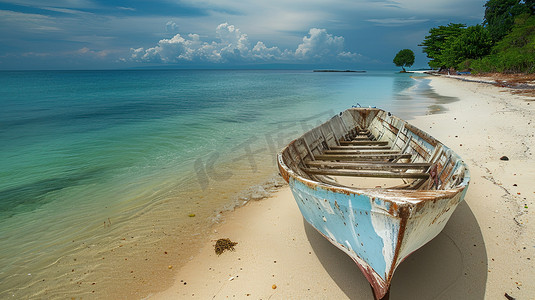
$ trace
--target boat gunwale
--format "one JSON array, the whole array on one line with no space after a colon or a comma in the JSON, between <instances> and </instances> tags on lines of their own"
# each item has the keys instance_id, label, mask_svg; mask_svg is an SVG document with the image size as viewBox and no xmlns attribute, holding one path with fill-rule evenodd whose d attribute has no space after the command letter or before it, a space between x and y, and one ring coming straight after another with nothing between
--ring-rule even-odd
<instances>
[{"instance_id":1,"label":"boat gunwale","mask_svg":"<svg viewBox=\"0 0 535 300\"><path fill-rule=\"evenodd\" d=\"M464 177L456 186L448 189L437 189L433 190L429 189L414 190L387 188L363 188L334 185L324 182L306 178L297 173L284 162L283 153L288 150L295 142L324 124L311 129L292 141L281 150L277 155L279 170L283 178L288 182L290 176L313 189L318 187L335 192L340 192L346 194L366 195L372 198L380 198L387 201L396 202L398 205L404 203L411 204L415 204L426 201L434 201L446 198L450 198L463 191L469 185L470 179L470 173L468 167L459 155L441 142L421 129L394 115L391 116L410 126L410 132L418 131L427 135L426 141L430 140L435 143L435 147L442 146L445 151L449 150L452 158L454 158L461 163L464 168ZM344 111L350 110L355 108L351 108ZM385 111L380 109L375 109L381 111ZM326 122L332 121L332 117L331 119Z\"/></svg>"},{"instance_id":2,"label":"boat gunwale","mask_svg":"<svg viewBox=\"0 0 535 300\"><path fill-rule=\"evenodd\" d=\"M285 172L288 176L281 174L286 181L289 182L289 177L301 182L312 189L321 188L339 193L361 195L366 195L370 197L380 198L384 200L398 203L405 202L408 204L415 204L426 201L434 201L446 198L450 198L461 192L466 188L467 184L462 184L456 188L444 190L409 190L386 188L358 188L332 185L327 183L305 178L297 174L282 162L282 155L278 154L279 165L285 169Z\"/></svg>"}]
</instances>

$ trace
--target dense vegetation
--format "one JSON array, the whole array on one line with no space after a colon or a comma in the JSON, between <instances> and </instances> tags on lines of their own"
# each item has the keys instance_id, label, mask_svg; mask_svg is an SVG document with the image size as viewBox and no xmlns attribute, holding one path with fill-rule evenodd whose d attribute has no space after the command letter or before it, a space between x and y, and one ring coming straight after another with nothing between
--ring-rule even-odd
<instances>
[{"instance_id":1,"label":"dense vegetation","mask_svg":"<svg viewBox=\"0 0 535 300\"><path fill-rule=\"evenodd\" d=\"M410 67L414 64L415 58L414 52L412 50L408 49L404 49L399 51L393 60L394 64L399 67L402 67L403 71L401 72L406 72L405 67Z\"/></svg>"},{"instance_id":2,"label":"dense vegetation","mask_svg":"<svg viewBox=\"0 0 535 300\"><path fill-rule=\"evenodd\" d=\"M451 23L445 26L440 26L429 30L429 34L419 46L423 46L423 51L430 59L429 66L433 68L446 69L469 70L480 72L535 73L535 0L489 0L485 5L485 18L482 24L468 27L464 24Z\"/></svg>"}]
</instances>

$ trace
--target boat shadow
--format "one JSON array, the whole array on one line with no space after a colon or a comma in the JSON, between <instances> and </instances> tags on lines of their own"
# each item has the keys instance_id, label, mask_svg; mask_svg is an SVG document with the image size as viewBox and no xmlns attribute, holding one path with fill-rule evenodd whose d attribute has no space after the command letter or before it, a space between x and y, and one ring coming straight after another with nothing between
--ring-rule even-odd
<instances>
[{"instance_id":1,"label":"boat shadow","mask_svg":"<svg viewBox=\"0 0 535 300\"><path fill-rule=\"evenodd\" d=\"M399 265L394 274L391 286L390 299L484 299L488 271L486 250L483 237L478 223L466 200L459 205L442 232L434 239L413 253ZM330 276L343 292L351 299L373 299L371 288L367 281L351 258L330 243L310 225L304 220L306 235L317 257Z\"/></svg>"}]
</instances>

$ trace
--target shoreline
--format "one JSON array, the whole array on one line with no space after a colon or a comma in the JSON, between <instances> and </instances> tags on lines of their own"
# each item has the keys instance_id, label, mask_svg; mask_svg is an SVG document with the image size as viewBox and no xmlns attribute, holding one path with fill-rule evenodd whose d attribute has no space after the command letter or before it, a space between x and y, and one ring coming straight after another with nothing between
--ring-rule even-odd
<instances>
[{"instance_id":1,"label":"shoreline","mask_svg":"<svg viewBox=\"0 0 535 300\"><path fill-rule=\"evenodd\" d=\"M247 130L251 115L228 112L213 115L218 124L228 125L231 130L214 140L211 135L202 135L194 141L221 141L221 143L205 143L207 147L196 147L193 142L185 144L204 151L188 151L183 159L179 152L170 151L184 148L172 129L180 120L173 118L142 125L146 133L157 127L165 130L151 136L157 141L155 151L140 160L132 160L123 155L135 167L101 182L105 185L92 190L93 185L58 190L50 195L64 201L50 201L37 210L8 219L5 234L14 238L4 244L5 278L0 295L7 297L40 297L57 298L63 295L103 298L140 298L173 285L174 274L197 253L207 241L212 229L231 211L247 202L265 197L275 182L268 183L276 171L275 156L277 149L289 141L284 141L333 116L338 111L355 104L355 95L365 87L376 86L389 87L383 91L374 88L362 94L363 105L371 105L384 98L393 107L401 109L405 116L424 113L421 96L406 99L392 100L387 96L414 83L410 76L400 76L378 71L374 76L324 76L305 75L336 89L326 93L316 85L311 89L297 90L281 98L258 94L267 103L279 103L280 99L290 99L307 104L298 115L271 116L269 110L259 116L270 117L261 122L252 121L251 126L260 125L257 131ZM89 200L79 201L80 189ZM67 200L71 198L84 203L83 207ZM289 76L301 80L304 74L300 73ZM86 137L85 141L100 141ZM43 225L53 224L54 228Z\"/></svg>"},{"instance_id":2,"label":"shoreline","mask_svg":"<svg viewBox=\"0 0 535 300\"><path fill-rule=\"evenodd\" d=\"M535 169L535 164L531 161L535 128L534 110L525 97L504 93L502 88L480 83L466 82L444 77L431 77L431 86L438 95L457 97L460 101L443 104L447 109L444 113L411 118L411 123L431 134L461 155L469 164L473 179L465 200L455 212L443 232L429 243L411 255L397 270L393 280L391 296L395 299L415 297L416 290L420 299L445 298L503 298L504 294L523 299L535 294L535 285L529 281L535 276L534 268L529 268L535 259L533 216L535 192L528 182ZM253 201L225 215L221 224L217 225L200 251L175 273L174 285L170 289L148 296L152 299L170 299L179 297L220 299L230 297L258 299L263 298L334 298L371 299L371 291L367 282L351 259L334 247L303 221L289 189L286 185L266 199ZM217 238L229 238L237 243L234 252L226 252L219 256L214 253L213 246ZM499 161L502 155L508 156L510 161ZM523 142L526 148L513 147Z\"/></svg>"}]
</instances>

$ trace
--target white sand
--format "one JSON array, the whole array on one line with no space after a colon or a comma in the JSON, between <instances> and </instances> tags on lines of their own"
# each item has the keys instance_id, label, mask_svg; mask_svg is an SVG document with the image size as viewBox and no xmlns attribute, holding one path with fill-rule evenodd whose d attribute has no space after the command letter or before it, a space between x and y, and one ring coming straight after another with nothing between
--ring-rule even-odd
<instances>
[{"instance_id":1,"label":"white sand","mask_svg":"<svg viewBox=\"0 0 535 300\"><path fill-rule=\"evenodd\" d=\"M511 95L502 89L487 84L471 83L443 77L432 77L432 86L439 95L459 97L459 101L447 105L448 111L443 114L419 117L410 122L426 131L456 151L469 164L472 180L465 201L457 209L441 234L406 259L395 272L391 289L391 299L505 299L505 293L517 299L535 299L535 161L532 156L535 146L535 102L527 102L525 97ZM373 299L371 290L366 280L352 260L328 242L303 220L287 186L268 199L251 203L227 215L224 223L217 227L210 242L185 266L176 272L175 284L167 290L150 298L157 299ZM239 243L233 252L226 252L218 257L214 252L215 239L228 238ZM509 161L500 161L502 155L509 156Z\"/></svg>"}]
</instances>

